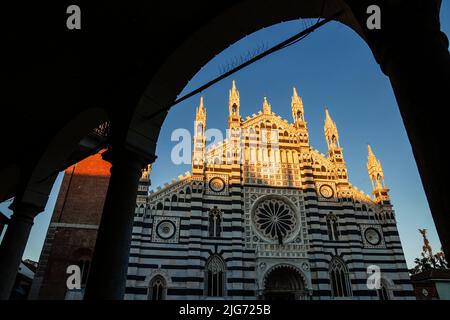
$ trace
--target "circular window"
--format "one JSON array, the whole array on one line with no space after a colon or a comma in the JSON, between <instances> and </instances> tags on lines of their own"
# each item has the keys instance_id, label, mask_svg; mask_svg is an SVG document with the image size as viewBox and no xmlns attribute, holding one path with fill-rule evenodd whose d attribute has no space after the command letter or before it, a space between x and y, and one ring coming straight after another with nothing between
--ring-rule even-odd
<instances>
[{"instance_id":1,"label":"circular window","mask_svg":"<svg viewBox=\"0 0 450 320\"><path fill-rule=\"evenodd\" d=\"M333 197L334 193L332 187L328 185L322 185L319 189L320 195L325 198L328 199L332 197Z\"/></svg>"},{"instance_id":2,"label":"circular window","mask_svg":"<svg viewBox=\"0 0 450 320\"><path fill-rule=\"evenodd\" d=\"M375 246L379 244L381 241L381 236L378 231L374 228L367 228L364 233L365 238L368 243Z\"/></svg>"},{"instance_id":3,"label":"circular window","mask_svg":"<svg viewBox=\"0 0 450 320\"><path fill-rule=\"evenodd\" d=\"M176 226L175 225L172 221L168 220L164 220L164 221L159 222L156 228L157 235L162 239L166 240L172 238L174 235L176 230Z\"/></svg>"},{"instance_id":4,"label":"circular window","mask_svg":"<svg viewBox=\"0 0 450 320\"><path fill-rule=\"evenodd\" d=\"M212 179L209 182L209 186L212 191L217 192L221 192L223 191L225 187L225 183L223 179L217 177Z\"/></svg>"},{"instance_id":5,"label":"circular window","mask_svg":"<svg viewBox=\"0 0 450 320\"><path fill-rule=\"evenodd\" d=\"M299 226L298 218L291 204L288 203L285 199L279 198L267 198L256 202L254 206L253 215L253 222L258 232L264 239L271 241L278 241L281 235L284 243L290 240L286 238L292 238L295 234Z\"/></svg>"}]
</instances>

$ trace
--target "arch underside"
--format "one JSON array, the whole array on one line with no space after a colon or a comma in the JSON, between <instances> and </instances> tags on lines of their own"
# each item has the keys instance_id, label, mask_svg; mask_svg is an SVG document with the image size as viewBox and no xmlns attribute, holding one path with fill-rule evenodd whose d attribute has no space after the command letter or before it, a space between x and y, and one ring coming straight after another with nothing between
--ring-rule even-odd
<instances>
[{"instance_id":1,"label":"arch underside","mask_svg":"<svg viewBox=\"0 0 450 320\"><path fill-rule=\"evenodd\" d=\"M131 145L139 144L139 148L145 147L148 152L154 152L156 148L156 142L161 126L165 119L167 111L163 111L156 116L155 113L174 102L178 95L201 68L226 48L249 35L259 30L279 23L302 18L310 18L327 17L343 9L342 15L336 20L346 25L363 37L363 34L357 21L345 1L341 0L329 0L325 1L307 0L300 1L296 0L266 1L262 4L257 0L240 1L209 20L205 20L205 24L200 27L196 32L187 37L183 43L172 52L153 75L137 107L130 125L126 142ZM239 23L230 23L230 21L239 21Z\"/></svg>"}]
</instances>

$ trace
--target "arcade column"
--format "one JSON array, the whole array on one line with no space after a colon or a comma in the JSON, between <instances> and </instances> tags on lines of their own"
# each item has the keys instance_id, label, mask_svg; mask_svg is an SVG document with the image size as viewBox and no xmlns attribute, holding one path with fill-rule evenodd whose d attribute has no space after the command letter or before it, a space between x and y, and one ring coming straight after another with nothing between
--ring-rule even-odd
<instances>
[{"instance_id":1,"label":"arcade column","mask_svg":"<svg viewBox=\"0 0 450 320\"><path fill-rule=\"evenodd\" d=\"M28 203L20 202L12 204L11 208L14 212L10 220L0 247L0 300L4 300L9 299L17 274L30 233L35 216L45 209Z\"/></svg>"},{"instance_id":2,"label":"arcade column","mask_svg":"<svg viewBox=\"0 0 450 320\"><path fill-rule=\"evenodd\" d=\"M422 0L400 1L382 8L381 30L367 31L367 40L383 72L389 77L414 154L436 226L446 256L450 257L450 172L448 168L448 154L449 118L444 115L448 112L450 97L450 55L448 50L449 42L446 35L440 31L440 1Z\"/></svg>"},{"instance_id":3,"label":"arcade column","mask_svg":"<svg viewBox=\"0 0 450 320\"><path fill-rule=\"evenodd\" d=\"M103 153L104 159L112 163L110 180L96 242L92 263L84 297L85 300L120 300L124 297L133 222L139 179L145 165L154 161L132 151L122 148L113 148Z\"/></svg>"}]
</instances>

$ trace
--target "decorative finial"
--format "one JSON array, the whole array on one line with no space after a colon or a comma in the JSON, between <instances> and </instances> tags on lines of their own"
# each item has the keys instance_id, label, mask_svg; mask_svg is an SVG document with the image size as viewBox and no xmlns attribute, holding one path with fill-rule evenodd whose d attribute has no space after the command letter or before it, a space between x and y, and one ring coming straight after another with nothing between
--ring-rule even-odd
<instances>
[{"instance_id":1,"label":"decorative finial","mask_svg":"<svg viewBox=\"0 0 450 320\"><path fill-rule=\"evenodd\" d=\"M330 115L329 110L327 106L325 106L325 126L331 129L333 129L334 132L336 128L335 124Z\"/></svg>"},{"instance_id":2,"label":"decorative finial","mask_svg":"<svg viewBox=\"0 0 450 320\"><path fill-rule=\"evenodd\" d=\"M369 158L374 157L375 157L371 147L370 144L367 144L368 148L368 156Z\"/></svg>"},{"instance_id":3,"label":"decorative finial","mask_svg":"<svg viewBox=\"0 0 450 320\"><path fill-rule=\"evenodd\" d=\"M367 167L369 176L372 182L372 183L374 190L386 188L386 186L384 180L384 175L381 163L375 156L371 147L369 143L368 146L368 154Z\"/></svg>"},{"instance_id":4,"label":"decorative finial","mask_svg":"<svg viewBox=\"0 0 450 320\"><path fill-rule=\"evenodd\" d=\"M236 126L238 123L240 118L239 114L240 102L239 92L237 89L235 80L233 80L232 83L232 87L229 91L229 119L232 118L231 121L232 119L231 123L229 120L229 126L234 125L232 126Z\"/></svg>"},{"instance_id":5,"label":"decorative finial","mask_svg":"<svg viewBox=\"0 0 450 320\"><path fill-rule=\"evenodd\" d=\"M196 117L198 121L199 120L205 118L206 118L206 109L204 105L204 99L202 95L200 98L200 102L198 107L197 108L197 113Z\"/></svg>"},{"instance_id":6,"label":"decorative finial","mask_svg":"<svg viewBox=\"0 0 450 320\"><path fill-rule=\"evenodd\" d=\"M293 119L296 124L304 121L304 110L303 103L301 98L298 94L297 90L295 86L293 86L293 93L291 101L291 107Z\"/></svg>"},{"instance_id":7,"label":"decorative finial","mask_svg":"<svg viewBox=\"0 0 450 320\"><path fill-rule=\"evenodd\" d=\"M270 114L271 112L271 107L269 103L268 102L267 97L264 97L263 109L263 113L266 114Z\"/></svg>"}]
</instances>

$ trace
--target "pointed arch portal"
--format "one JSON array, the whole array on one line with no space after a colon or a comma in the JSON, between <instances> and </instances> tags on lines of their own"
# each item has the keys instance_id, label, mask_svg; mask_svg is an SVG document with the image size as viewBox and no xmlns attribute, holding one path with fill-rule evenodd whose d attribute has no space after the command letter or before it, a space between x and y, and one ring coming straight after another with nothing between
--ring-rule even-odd
<instances>
[{"instance_id":1,"label":"pointed arch portal","mask_svg":"<svg viewBox=\"0 0 450 320\"><path fill-rule=\"evenodd\" d=\"M264 281L263 300L299 300L307 298L308 292L306 289L306 283L303 274L296 268L292 266L276 266L268 271L265 277Z\"/></svg>"}]
</instances>

